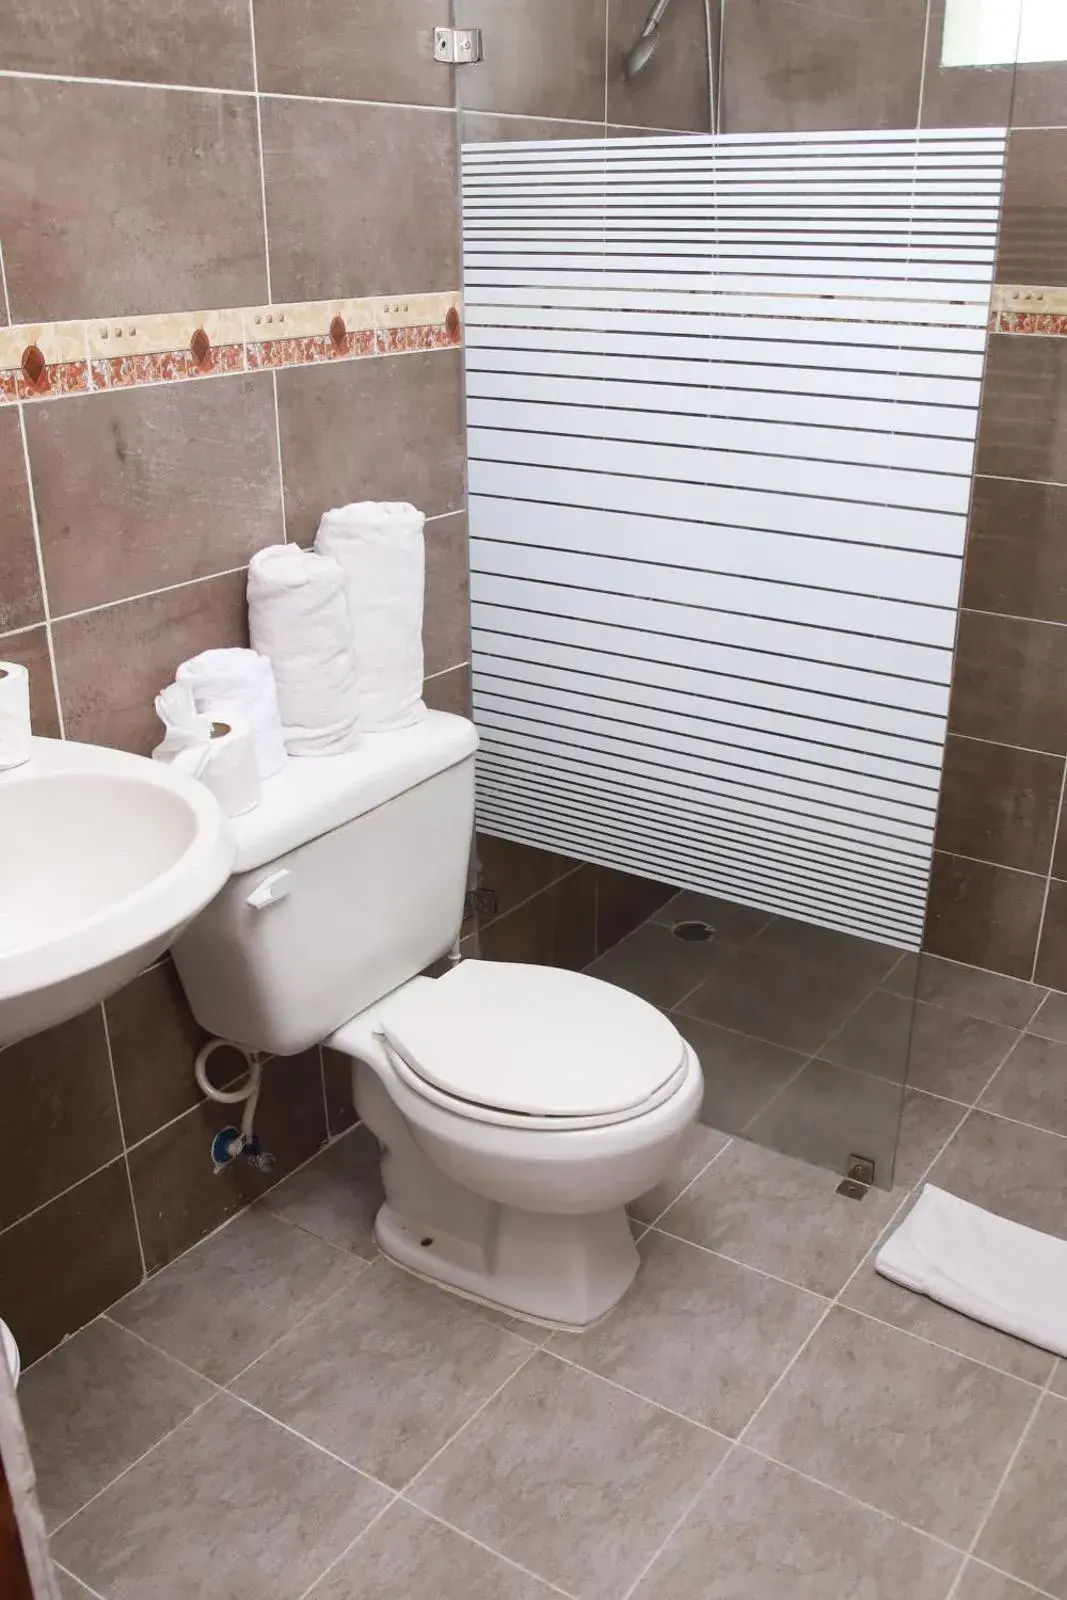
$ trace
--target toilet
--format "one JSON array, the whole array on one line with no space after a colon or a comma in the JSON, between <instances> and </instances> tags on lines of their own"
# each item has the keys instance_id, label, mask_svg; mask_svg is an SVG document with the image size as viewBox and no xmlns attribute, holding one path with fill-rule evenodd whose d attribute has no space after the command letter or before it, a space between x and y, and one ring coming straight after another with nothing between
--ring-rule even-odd
<instances>
[{"instance_id":1,"label":"toilet","mask_svg":"<svg viewBox=\"0 0 1067 1600\"><path fill-rule=\"evenodd\" d=\"M232 822L238 852L231 880L174 944L173 956L195 1017L208 1032L256 1051L292 1056L322 1042L352 1059L355 1112L381 1144L384 1202L374 1223L378 1245L398 1265L505 1313L575 1330L588 1326L617 1304L639 1266L625 1206L666 1178L701 1104L703 1085L698 1058L665 1015L628 992L584 974L527 964L456 959L440 978L419 975L454 949L461 923L474 814L475 728L465 719L433 711L410 729L371 736L352 754L294 760L265 786L262 805Z\"/></svg>"}]
</instances>

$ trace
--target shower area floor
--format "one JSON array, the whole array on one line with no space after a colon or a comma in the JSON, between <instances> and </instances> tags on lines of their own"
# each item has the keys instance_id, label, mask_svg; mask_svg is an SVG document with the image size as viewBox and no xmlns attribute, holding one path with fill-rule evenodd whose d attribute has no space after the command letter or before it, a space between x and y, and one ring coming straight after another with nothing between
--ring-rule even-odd
<instances>
[{"instance_id":1,"label":"shower area floor","mask_svg":"<svg viewBox=\"0 0 1067 1600\"><path fill-rule=\"evenodd\" d=\"M589 966L589 973L630 990L667 1012L701 1059L707 1085L701 1122L845 1174L852 1155L874 1162L876 1183L889 1189L902 1109L916 979L916 958L891 947L684 891ZM951 1085L958 1048L980 1049L979 1041L950 1037L961 1030L948 1017L932 1039L928 1024L917 1029L915 1072L925 1088L942 1093ZM711 933L706 940L678 936L700 923ZM980 1043L993 1053L1001 1040L995 1032Z\"/></svg>"}]
</instances>

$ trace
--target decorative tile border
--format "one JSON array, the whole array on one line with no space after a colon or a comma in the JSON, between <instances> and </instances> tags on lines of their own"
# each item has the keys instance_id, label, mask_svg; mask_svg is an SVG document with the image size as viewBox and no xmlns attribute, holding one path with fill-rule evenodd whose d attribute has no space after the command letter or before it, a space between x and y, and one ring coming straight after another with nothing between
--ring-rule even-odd
<instances>
[{"instance_id":1,"label":"decorative tile border","mask_svg":"<svg viewBox=\"0 0 1067 1600\"><path fill-rule=\"evenodd\" d=\"M1067 288L1051 286L998 285L993 288L991 330L995 332L1026 335L1067 336Z\"/></svg>"},{"instance_id":2,"label":"decorative tile border","mask_svg":"<svg viewBox=\"0 0 1067 1600\"><path fill-rule=\"evenodd\" d=\"M0 404L261 370L420 351L456 348L462 343L461 296L452 292L384 298L342 299L260 307L171 313L116 319L95 319L0 327Z\"/></svg>"}]
</instances>

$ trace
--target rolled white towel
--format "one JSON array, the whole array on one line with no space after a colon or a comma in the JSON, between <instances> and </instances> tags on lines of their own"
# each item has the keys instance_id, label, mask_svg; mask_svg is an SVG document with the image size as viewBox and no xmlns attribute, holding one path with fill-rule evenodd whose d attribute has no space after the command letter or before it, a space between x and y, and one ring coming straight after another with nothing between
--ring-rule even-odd
<instances>
[{"instance_id":1,"label":"rolled white towel","mask_svg":"<svg viewBox=\"0 0 1067 1600\"><path fill-rule=\"evenodd\" d=\"M198 712L212 715L233 707L243 714L253 735L260 778L265 779L279 772L287 760L273 670L267 658L250 649L221 648L206 651L180 665L176 673L176 681L191 687Z\"/></svg>"},{"instance_id":2,"label":"rolled white towel","mask_svg":"<svg viewBox=\"0 0 1067 1600\"><path fill-rule=\"evenodd\" d=\"M247 586L250 634L254 648L268 658L273 666L286 748L293 756L319 756L353 751L361 743L360 711L350 633L344 576L338 562L290 543L272 546L257 552L250 561Z\"/></svg>"},{"instance_id":3,"label":"rolled white towel","mask_svg":"<svg viewBox=\"0 0 1067 1600\"><path fill-rule=\"evenodd\" d=\"M366 733L409 727L427 714L422 695L423 661L422 634L425 575L424 515L410 504L362 502L325 512L315 540L316 551L337 561L344 573L353 652L362 721Z\"/></svg>"}]
</instances>

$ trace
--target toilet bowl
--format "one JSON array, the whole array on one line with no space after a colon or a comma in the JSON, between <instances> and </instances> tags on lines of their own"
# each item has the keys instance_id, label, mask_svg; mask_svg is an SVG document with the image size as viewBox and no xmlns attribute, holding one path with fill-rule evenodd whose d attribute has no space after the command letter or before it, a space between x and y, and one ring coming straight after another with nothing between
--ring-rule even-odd
<instances>
[{"instance_id":1,"label":"toilet bowl","mask_svg":"<svg viewBox=\"0 0 1067 1600\"><path fill-rule=\"evenodd\" d=\"M699 1109L703 1087L699 1061L670 1021L644 1000L586 975L535 966L464 961L439 980L416 978L338 1029L327 1042L353 1059L356 1112L382 1145L385 1200L374 1225L379 1247L397 1264L504 1312L571 1329L586 1327L617 1304L639 1266L625 1205L661 1182L676 1162L679 1145Z\"/></svg>"},{"instance_id":2,"label":"toilet bowl","mask_svg":"<svg viewBox=\"0 0 1067 1600\"><path fill-rule=\"evenodd\" d=\"M196 1019L209 1034L259 1052L295 1056L324 1041L352 1058L355 1110L381 1143L385 1200L375 1224L379 1245L397 1264L503 1311L570 1328L584 1327L612 1308L633 1278L638 1261L624 1206L666 1178L703 1094L699 1062L669 1019L640 998L588 976L539 966L463 960L437 980L418 975L454 948L461 927L474 813L475 729L467 720L433 711L412 728L367 737L359 751L292 761L265 785L260 807L232 821L237 861L232 879L173 945L174 960Z\"/></svg>"}]
</instances>

